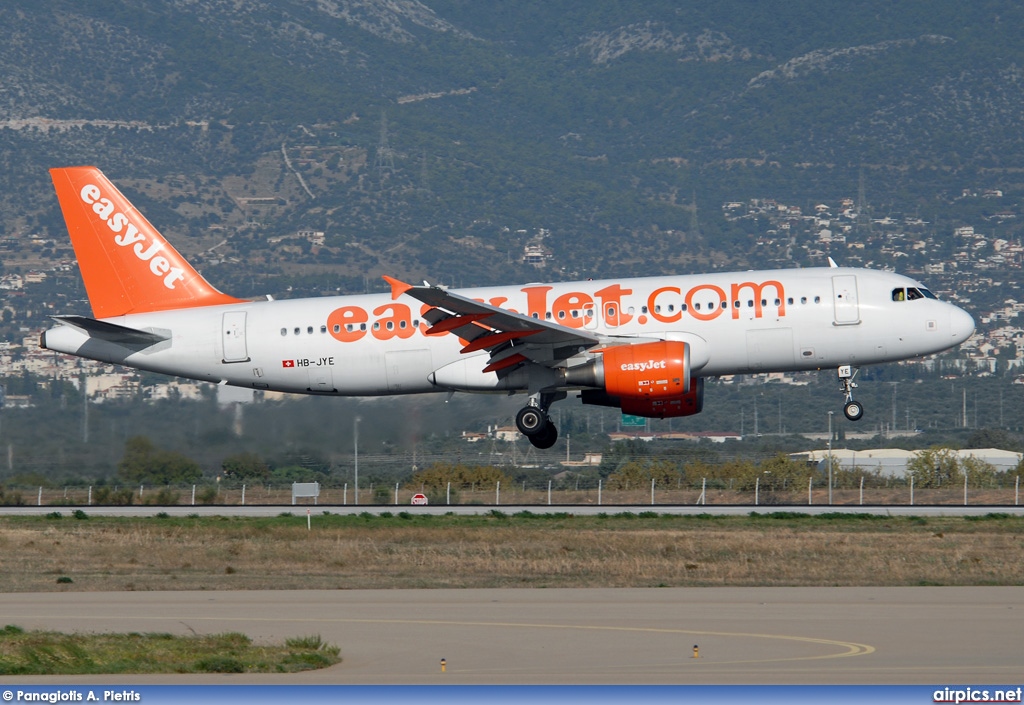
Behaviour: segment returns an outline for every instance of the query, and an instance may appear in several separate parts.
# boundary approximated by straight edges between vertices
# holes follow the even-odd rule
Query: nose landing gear
[[[857,421],[862,418],[864,411],[862,404],[854,400],[852,390],[858,386],[853,380],[860,369],[847,365],[843,365],[838,367],[838,375],[840,383],[840,387],[845,396],[846,401],[843,408],[844,415],[851,421]]]

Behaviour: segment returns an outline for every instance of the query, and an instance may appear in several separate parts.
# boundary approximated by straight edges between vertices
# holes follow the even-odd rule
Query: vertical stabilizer
[[[96,167],[69,167],[49,170],[77,258],[94,316],[101,319],[136,313],[242,302],[215,289],[186,261]]]

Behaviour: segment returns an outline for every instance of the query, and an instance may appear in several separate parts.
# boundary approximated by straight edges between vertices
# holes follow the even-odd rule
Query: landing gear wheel
[[[532,406],[526,406],[519,411],[516,417],[516,426],[521,433],[532,440],[534,436],[542,435],[546,427],[550,425],[546,415],[538,407]]]
[[[541,433],[529,436],[528,438],[532,445],[539,449],[549,449],[556,443],[558,436],[558,432],[556,426],[550,422],[545,425],[544,429]]]
[[[861,404],[858,402],[851,400],[846,403],[843,410],[846,417],[851,421],[859,421],[863,415],[864,410]]]

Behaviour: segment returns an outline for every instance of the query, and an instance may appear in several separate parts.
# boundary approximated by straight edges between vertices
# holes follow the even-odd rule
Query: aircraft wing
[[[510,368],[521,362],[532,362],[553,367],[584,350],[602,344],[602,338],[585,330],[571,328],[510,311],[459,295],[438,287],[409,285],[389,277],[383,277],[391,284],[393,299],[406,294],[432,307],[422,315],[432,326],[426,331],[427,335],[453,333],[467,343],[462,350],[463,354],[485,349],[490,355],[490,363],[483,371],[490,372]]]

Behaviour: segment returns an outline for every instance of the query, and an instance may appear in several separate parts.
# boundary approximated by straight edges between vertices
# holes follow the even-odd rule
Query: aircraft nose
[[[952,338],[955,344],[959,344],[965,341],[973,335],[975,328],[975,322],[972,316],[964,310],[954,306],[950,314],[950,330]]]

